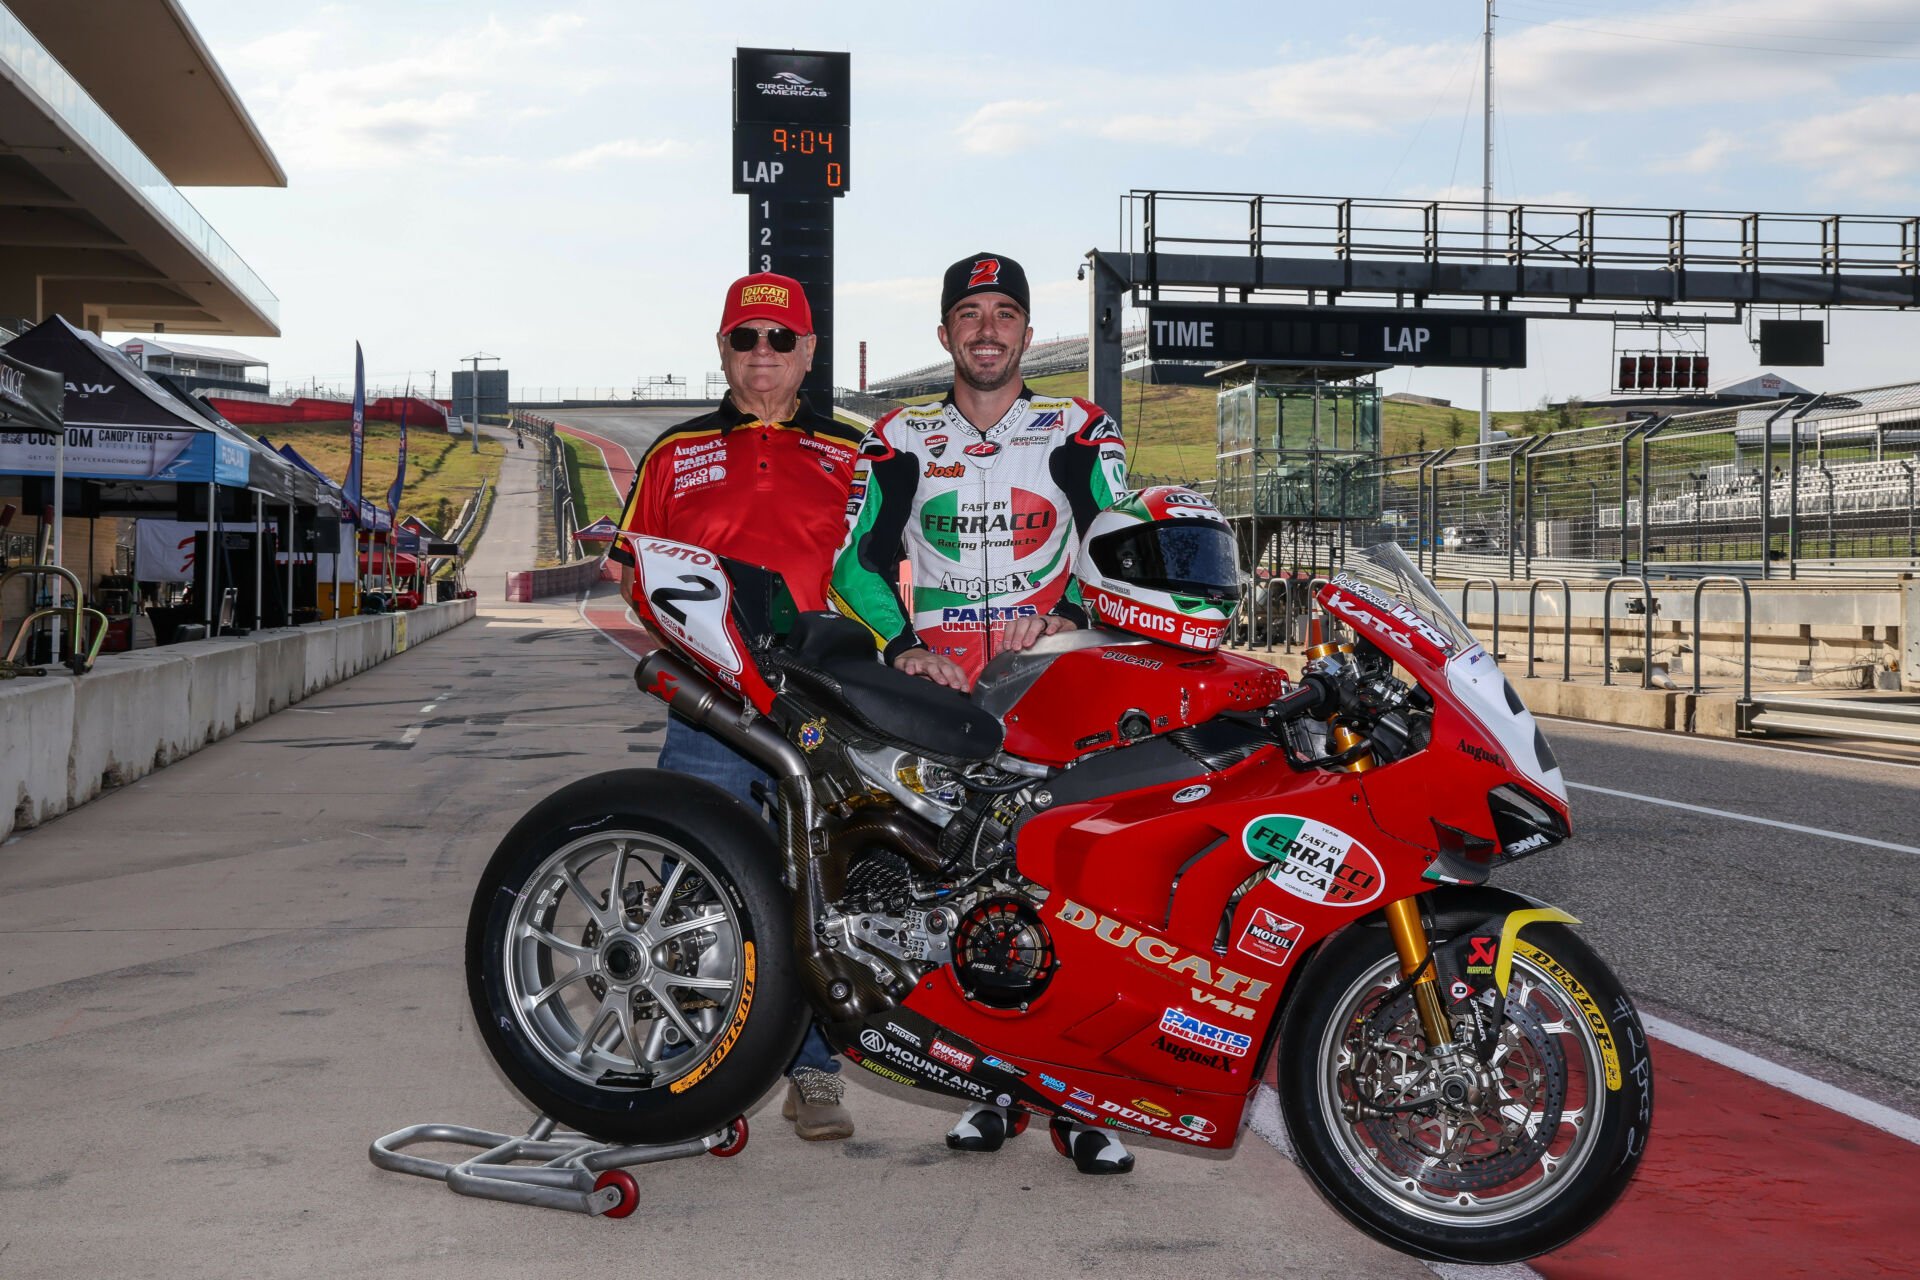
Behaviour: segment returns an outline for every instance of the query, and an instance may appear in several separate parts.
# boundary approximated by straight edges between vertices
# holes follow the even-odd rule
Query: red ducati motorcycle
[[[835,614],[793,613],[773,575],[682,543],[636,538],[635,611],[669,642],[639,665],[639,687],[765,767],[776,781],[765,818],[699,777],[631,769],[583,779],[546,798],[505,836],[478,886],[466,943],[471,1001],[488,1046],[511,1081],[541,1112],[604,1142],[668,1143],[717,1132],[765,1096],[816,1015],[847,1059],[890,1081],[1011,1108],[1016,1133],[1028,1115],[1048,1118],[1058,1146],[1073,1122],[1219,1149],[1235,1144],[1257,1085],[1275,1063],[1280,1109],[1301,1165],[1328,1202],[1358,1227],[1411,1255],[1482,1264],[1522,1259],[1563,1245],[1602,1216],[1631,1180],[1647,1140],[1653,1092],[1646,1038],[1624,989],[1559,910],[1485,883],[1499,865],[1552,848],[1570,835],[1563,780],[1542,733],[1493,662],[1396,546],[1357,551],[1317,598],[1350,639],[1308,649],[1299,677],[1217,646],[1219,630],[1195,625],[1162,641],[1095,625],[992,660],[970,698],[882,666],[866,629]],[[1131,603],[1089,595],[1097,616],[1124,625]],[[1182,523],[1231,538],[1210,507]]]

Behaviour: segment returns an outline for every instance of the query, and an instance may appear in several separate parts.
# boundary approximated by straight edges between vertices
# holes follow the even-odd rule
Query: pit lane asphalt
[[[458,1197],[434,1182],[376,1170],[364,1154],[373,1137],[428,1120],[521,1133],[531,1117],[493,1068],[466,1004],[461,940],[473,886],[500,836],[536,800],[574,777],[653,761],[664,724],[659,708],[633,689],[632,662],[581,622],[571,602],[512,606],[484,600],[479,618],[0,847],[0,1276],[60,1280],[358,1276],[442,1278],[623,1275],[833,1277],[1102,1277],[1141,1272],[1214,1276],[1430,1277],[1431,1271],[1346,1227],[1274,1148],[1250,1133],[1224,1157],[1140,1141],[1140,1167],[1127,1178],[1081,1177],[1036,1128],[991,1157],[949,1153],[940,1139],[958,1107],[846,1071],[858,1135],[846,1143],[803,1144],[780,1119],[778,1089],[752,1113],[749,1147],[731,1160],[701,1157],[638,1169],[640,1211],[619,1222]]]
[[[1920,1036],[1920,984],[1912,960],[1920,855],[1722,818],[1575,787],[1570,794],[1576,835],[1566,844],[1496,872],[1494,882],[1542,897],[1582,918],[1581,935],[1596,946],[1647,1010],[1907,1112],[1920,1115],[1920,1062],[1911,1049]],[[1920,767],[1557,720],[1543,725],[1569,781],[1897,844],[1920,847]]]

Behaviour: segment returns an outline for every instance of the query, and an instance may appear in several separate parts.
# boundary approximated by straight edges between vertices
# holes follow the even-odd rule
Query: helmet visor
[[[1241,590],[1236,545],[1230,530],[1211,520],[1162,520],[1116,531],[1095,540],[1087,549],[1095,567],[1109,580],[1224,603],[1238,602]]]

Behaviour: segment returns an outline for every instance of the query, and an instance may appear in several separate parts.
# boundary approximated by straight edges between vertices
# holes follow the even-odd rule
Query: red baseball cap
[[[745,321],[757,319],[770,320],[803,336],[813,334],[811,310],[803,288],[799,282],[791,277],[769,272],[761,272],[742,277],[729,286],[719,332],[728,333]]]

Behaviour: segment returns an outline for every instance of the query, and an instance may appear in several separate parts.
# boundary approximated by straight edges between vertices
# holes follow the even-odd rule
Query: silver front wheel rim
[[[664,1086],[698,1067],[733,1022],[741,1000],[746,959],[739,918],[730,896],[709,867],[686,849],[652,834],[614,830],[578,840],[550,855],[528,881],[510,913],[504,945],[507,987],[517,1029],[549,1064],[576,1080],[599,1086],[642,1088]]]
[[[1506,1012],[1489,1066],[1453,1071],[1457,1080],[1471,1078],[1472,1100],[1454,1106],[1431,1098],[1448,1068],[1425,1055],[1425,1041],[1411,997],[1404,994],[1381,1014],[1380,1000],[1399,980],[1398,960],[1390,954],[1359,977],[1342,995],[1319,1045],[1319,1108],[1342,1163],[1372,1192],[1398,1210],[1426,1221],[1456,1227],[1491,1227],[1538,1211],[1564,1191],[1592,1156],[1609,1100],[1598,1039],[1564,986],[1523,957],[1515,956]]]

